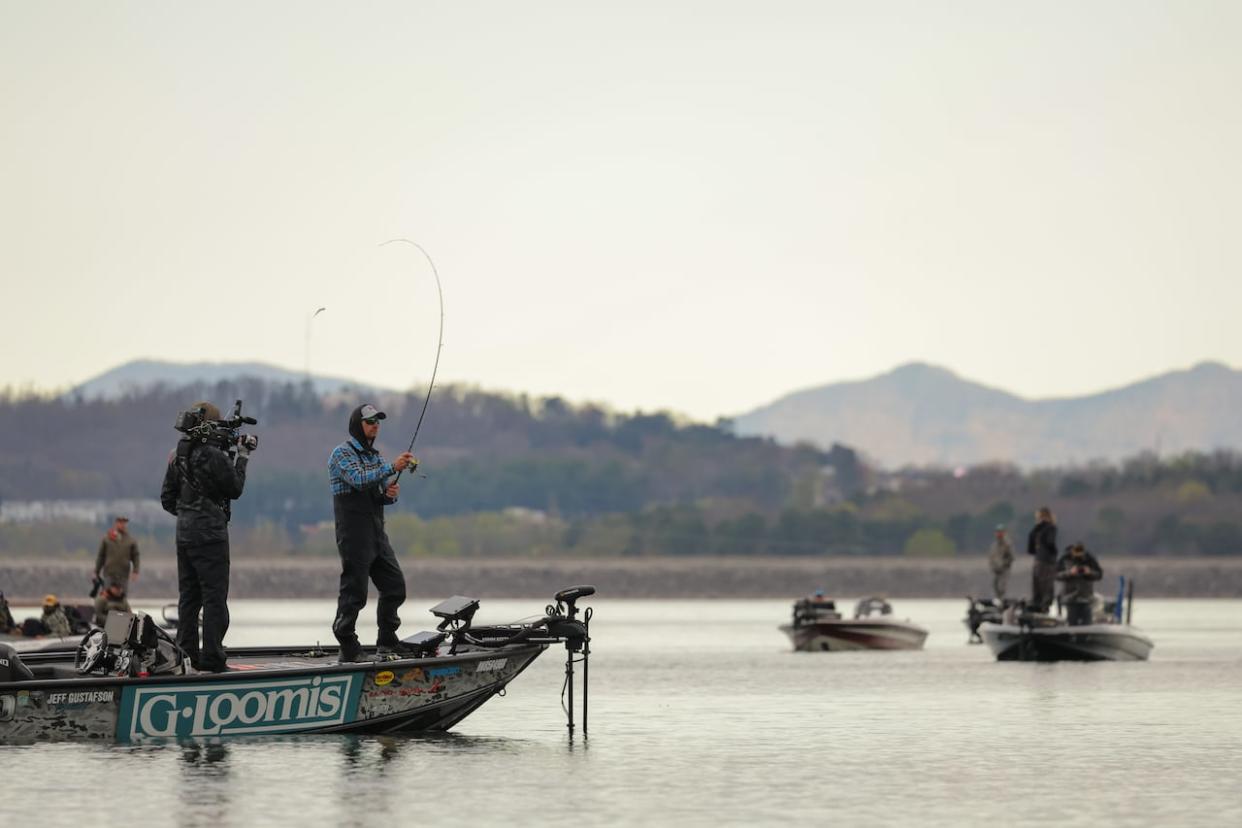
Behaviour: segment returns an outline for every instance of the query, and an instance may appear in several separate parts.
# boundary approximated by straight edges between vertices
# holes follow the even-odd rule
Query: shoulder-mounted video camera
[[[174,423],[174,428],[192,440],[214,446],[235,456],[240,448],[248,452],[257,449],[258,439],[256,435],[240,433],[242,425],[258,425],[257,419],[242,415],[242,400],[238,399],[229,418],[209,421],[205,408],[199,407],[179,412]]]

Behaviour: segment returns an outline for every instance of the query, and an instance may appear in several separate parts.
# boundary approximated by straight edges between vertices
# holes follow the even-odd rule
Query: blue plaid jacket
[[[379,486],[382,490],[386,478],[393,476],[397,473],[393,465],[385,460],[377,451],[368,450],[352,437],[332,450],[328,463],[329,477],[332,494],[336,495],[365,490],[373,486]],[[385,503],[391,504],[397,501],[384,496]]]

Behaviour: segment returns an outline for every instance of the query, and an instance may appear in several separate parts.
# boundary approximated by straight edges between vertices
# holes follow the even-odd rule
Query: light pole
[[[304,364],[305,378],[307,383],[311,385],[310,356],[311,324],[318,315],[327,309],[324,307],[320,307],[307,318],[305,329],[305,345]]]

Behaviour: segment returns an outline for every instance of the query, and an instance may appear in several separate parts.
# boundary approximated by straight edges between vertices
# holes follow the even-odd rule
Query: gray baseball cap
[[[366,404],[361,408],[360,415],[360,419],[370,419],[372,418],[381,420],[386,419],[386,413],[379,411],[374,405]]]

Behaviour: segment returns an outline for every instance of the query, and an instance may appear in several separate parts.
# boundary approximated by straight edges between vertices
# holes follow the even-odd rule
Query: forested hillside
[[[852,452],[786,448],[762,438],[741,439],[718,427],[677,421],[662,413],[621,415],[592,406],[571,406],[556,398],[533,399],[446,387],[435,392],[415,449],[421,463],[418,478],[406,481],[400,509],[429,517],[521,507],[569,517],[639,511],[662,504],[728,501],[741,510],[773,511],[785,504],[799,480],[820,477],[827,466],[847,489],[862,484]],[[331,518],[325,461],[333,447],[343,439],[353,399],[317,396],[307,387],[248,379],[206,387],[171,388],[160,386],[110,400],[62,399],[8,393],[0,402],[0,499],[156,498],[168,455],[179,435],[171,428],[176,412],[203,397],[227,411],[236,397],[244,400],[244,412],[258,418],[259,450],[253,455],[247,492],[234,514],[241,523],[263,516],[291,527]],[[407,446],[424,399],[420,391],[375,401],[389,413],[377,444],[391,457]]]
[[[416,477],[404,479],[401,502],[389,515],[390,535],[402,554],[469,556],[530,555],[819,555],[826,554],[942,556],[983,554],[996,523],[1007,525],[1020,551],[1035,507],[1047,504],[1059,514],[1064,544],[1079,539],[1103,554],[1238,554],[1242,542],[1242,460],[1228,452],[1160,458],[1145,454],[1120,463],[1028,471],[1001,464],[950,470],[927,468],[888,473],[867,468],[850,448],[785,447],[766,439],[736,437],[727,426],[686,422],[662,413],[620,413],[552,398],[534,399],[463,388],[436,389],[416,450],[422,464]],[[259,423],[260,447],[252,459],[246,493],[235,509],[234,547],[246,555],[334,554],[325,459],[343,436],[353,398],[315,395],[309,386],[244,380],[207,387],[159,387],[104,401],[8,393],[0,397],[0,500],[156,499],[167,458],[178,435],[171,427],[176,411],[203,397],[226,409],[239,396]],[[59,522],[0,522],[0,553],[92,555],[100,526]],[[378,442],[391,457],[407,445],[424,397],[418,392],[376,400],[389,414]],[[169,551],[169,523],[134,524],[152,555]]]

